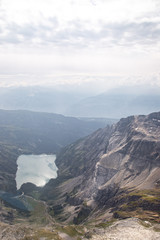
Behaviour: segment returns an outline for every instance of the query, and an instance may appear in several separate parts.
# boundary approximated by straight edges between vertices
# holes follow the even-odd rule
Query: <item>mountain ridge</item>
[[[92,92],[90,88],[87,90],[76,88],[74,90],[69,88],[70,89],[59,88],[34,86],[30,87],[16,87],[0,88],[0,108],[13,110],[22,109],[41,112],[47,112],[61,114],[69,116],[80,117],[92,117],[97,118],[103,117],[119,119],[125,117],[132,115],[144,114],[148,114],[151,112],[159,111],[160,101],[160,88],[146,85],[135,85],[131,86],[126,86],[109,89],[104,88],[102,93],[98,91],[94,91]]]
[[[151,209],[156,212],[160,204],[159,198],[160,166],[160,111],[147,116],[143,115],[137,116],[133,116],[121,119],[118,123],[113,126],[98,130],[89,136],[67,147],[57,156],[56,163],[59,169],[57,180],[50,180],[43,189],[42,194],[42,198],[49,200],[55,210],[57,205],[61,209],[57,215],[58,219],[64,219],[78,223],[92,217],[93,212],[97,209],[97,215],[102,209],[106,208],[106,212],[111,216],[119,216],[114,209],[121,209],[124,203],[129,207],[130,200],[139,199],[140,208]],[[149,198],[149,192],[154,192],[150,200]],[[145,198],[140,192],[144,191]],[[130,214],[139,214],[131,211]],[[112,209],[110,213],[108,212],[110,208]],[[149,201],[153,198],[154,201]]]

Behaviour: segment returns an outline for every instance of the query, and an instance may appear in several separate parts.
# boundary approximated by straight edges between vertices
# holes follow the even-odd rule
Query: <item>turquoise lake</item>
[[[17,162],[18,168],[16,176],[17,188],[18,189],[20,188],[23,183],[25,183],[30,182],[35,184],[38,186],[43,186],[52,178],[56,178],[57,176],[57,172],[58,168],[57,168],[55,163],[56,157],[56,155],[50,155],[42,154],[40,155],[22,155],[18,157]]]

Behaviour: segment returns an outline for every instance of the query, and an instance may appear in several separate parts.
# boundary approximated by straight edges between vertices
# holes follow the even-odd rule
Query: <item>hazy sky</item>
[[[131,84],[145,84],[160,85],[160,0],[0,0],[0,86],[53,85],[80,85],[84,84],[89,87],[101,90],[107,89],[108,87]]]

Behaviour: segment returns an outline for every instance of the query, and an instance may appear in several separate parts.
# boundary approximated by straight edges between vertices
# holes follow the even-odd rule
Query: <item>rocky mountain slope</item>
[[[147,116],[132,116],[121,120],[114,126],[99,130],[87,137],[63,149],[58,156],[56,162],[59,169],[58,174],[58,178],[50,181],[43,189],[41,197],[49,202],[51,208],[54,212],[54,216],[61,221],[73,222],[77,224],[95,219],[98,221],[115,218],[138,217],[142,219],[149,219],[160,223],[160,131],[160,112],[154,113]]]

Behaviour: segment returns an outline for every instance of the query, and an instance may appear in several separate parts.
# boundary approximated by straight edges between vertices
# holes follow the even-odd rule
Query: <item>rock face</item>
[[[137,199],[147,201],[140,201],[140,206],[144,209],[144,205],[151,204],[151,198],[155,200],[152,204],[158,204],[152,208],[160,207],[160,201],[156,199],[157,195],[150,197],[147,191],[151,189],[157,191],[156,194],[159,194],[160,178],[160,112],[144,116],[132,116],[121,120],[114,126],[99,130],[87,137],[67,147],[61,151],[56,160],[56,163],[59,169],[58,174],[58,178],[49,182],[44,188],[42,194],[42,199],[49,199],[53,209],[58,205],[60,206],[58,214],[59,218],[77,221],[80,215],[80,223],[84,220],[81,213],[87,207],[88,215],[93,214],[93,209],[101,209],[106,207],[106,209],[113,208],[117,209],[122,208],[122,204],[126,203],[125,197],[132,200],[135,204]],[[126,195],[132,191],[137,191],[135,196]],[[145,195],[139,194],[142,190],[146,191]]]

